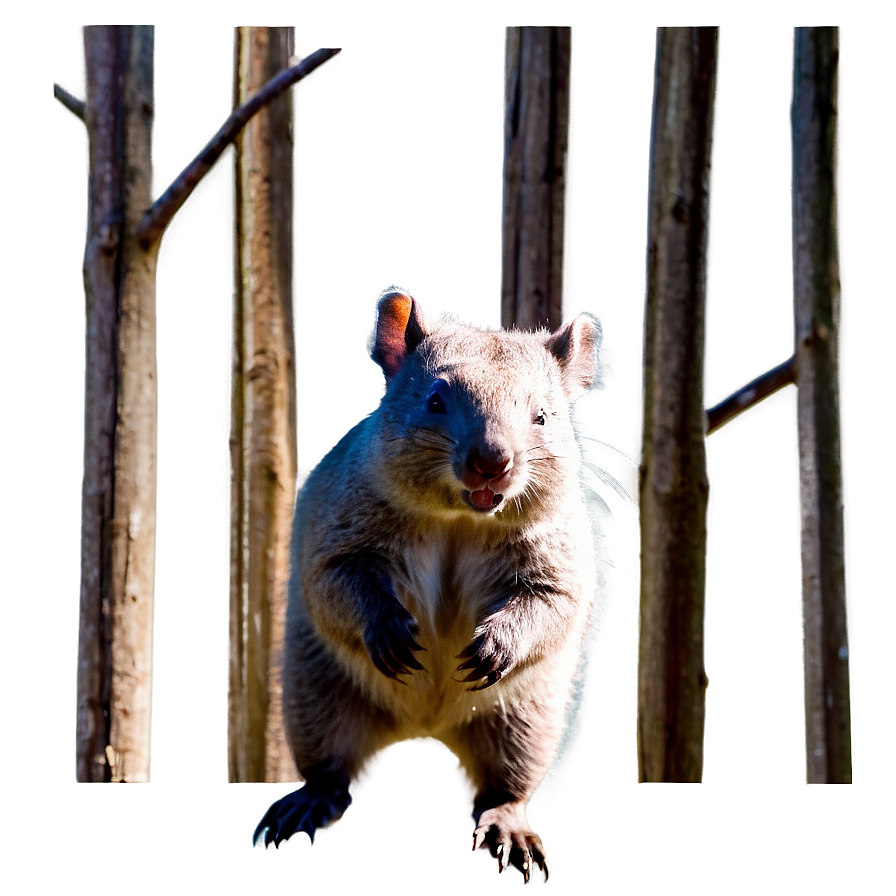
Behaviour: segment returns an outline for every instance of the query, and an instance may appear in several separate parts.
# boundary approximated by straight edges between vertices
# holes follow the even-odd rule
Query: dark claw
[[[509,658],[495,653],[483,654],[486,648],[485,641],[485,635],[480,635],[455,658],[466,660],[457,667],[458,672],[470,671],[460,681],[467,683],[486,679],[479,684],[469,687],[471,691],[482,690],[493,685],[507,674],[512,664]]]
[[[308,835],[309,840],[314,844],[314,822],[306,815],[298,826]]]
[[[472,670],[462,680],[467,682],[477,680],[493,672],[497,671],[498,667],[497,663],[493,657],[489,657],[482,659],[475,658],[458,666],[457,669],[460,673],[466,670]]]
[[[531,857],[537,867],[543,872],[545,883],[549,878],[549,869],[547,859],[539,845],[534,845],[532,850]],[[531,862],[530,864],[530,872],[531,870]]]
[[[398,675],[424,670],[424,666],[414,657],[414,652],[424,650],[417,640],[419,633],[419,627],[415,619],[402,608],[402,612],[379,618],[369,629],[369,633],[365,641],[371,659],[378,670],[387,677],[397,679]]]
[[[488,672],[498,668],[498,662],[496,657],[492,656],[480,656],[477,652],[464,662],[457,667],[458,671],[471,670],[475,673],[468,680],[481,677]],[[457,658],[463,658],[464,654],[460,654]]]
[[[477,637],[463,650],[457,655],[456,659],[466,659],[468,660],[472,658],[477,654],[479,638]]]
[[[493,685],[502,678],[504,673],[497,671],[493,671],[486,676],[485,681],[481,683],[468,688],[469,691],[476,691],[483,690]]]

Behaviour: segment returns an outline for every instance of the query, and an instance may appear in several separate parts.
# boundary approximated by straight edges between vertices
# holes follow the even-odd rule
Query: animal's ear
[[[546,347],[557,360],[561,368],[565,390],[570,400],[575,399],[592,387],[599,380],[597,359],[601,336],[601,327],[597,319],[588,314],[581,314],[570,323],[551,334],[546,341]]]
[[[412,353],[427,334],[427,328],[418,303],[407,293],[393,286],[382,294],[378,303],[376,325],[371,357],[382,369],[388,382],[398,373],[407,357]]]

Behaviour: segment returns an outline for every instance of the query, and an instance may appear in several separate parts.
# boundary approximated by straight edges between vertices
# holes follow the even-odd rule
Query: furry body
[[[578,484],[579,455],[570,420],[570,403],[593,382],[599,328],[585,315],[554,334],[485,331],[446,321],[429,328],[412,297],[390,290],[380,300],[373,356],[387,375],[387,391],[378,410],[351,430],[310,475],[296,505],[284,662],[284,720],[288,740],[306,785],[273,805],[255,833],[276,844],[298,830],[313,831],[339,817],[350,802],[347,786],[372,754],[397,740],[434,736],[454,751],[476,788],[474,847],[488,846],[501,863],[518,865],[528,881],[533,862],[548,873],[543,846],[526,822],[524,806],[554,758],[596,586],[590,527]]]

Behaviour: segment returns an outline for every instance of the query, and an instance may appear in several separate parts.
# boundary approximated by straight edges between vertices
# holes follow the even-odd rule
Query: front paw
[[[364,642],[372,661],[378,670],[387,677],[397,680],[398,675],[423,670],[424,666],[416,659],[414,652],[424,650],[417,640],[419,633],[419,625],[412,615],[402,606],[396,602],[395,607],[379,614],[368,626],[364,636]]]
[[[508,674],[516,664],[514,653],[507,641],[501,637],[494,623],[485,622],[477,628],[472,641],[456,658],[464,661],[457,667],[457,671],[469,673],[460,680],[466,682],[480,682],[470,686],[468,690],[481,690],[491,686]]]

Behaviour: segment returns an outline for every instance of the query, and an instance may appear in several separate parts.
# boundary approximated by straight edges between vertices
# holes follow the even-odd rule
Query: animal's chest
[[[399,596],[419,623],[422,637],[437,649],[440,644],[462,639],[465,646],[482,617],[485,608],[493,597],[504,567],[510,563],[507,553],[499,548],[484,546],[475,540],[452,534],[439,534],[420,538],[406,547],[404,554],[404,573],[399,589]]]
[[[500,549],[482,547],[474,541],[458,538],[441,537],[422,539],[407,547],[402,560],[406,570],[395,583],[396,595],[417,620],[419,627],[418,641],[424,649],[416,656],[425,668],[404,678],[401,685],[390,688],[392,705],[403,736],[433,735],[437,737],[500,700],[501,686],[495,686],[487,695],[470,691],[458,667],[462,661],[458,656],[472,641],[475,629],[483,620],[504,576],[503,568],[509,564],[509,556]]]
[[[440,532],[421,537],[406,545],[401,559],[402,571],[395,582],[397,596],[417,621],[420,631],[418,641],[426,648],[421,660],[435,681],[457,678],[458,654],[471,643],[475,627],[481,623],[500,588],[505,575],[503,568],[513,566],[509,554],[499,546],[488,546],[462,532]]]

